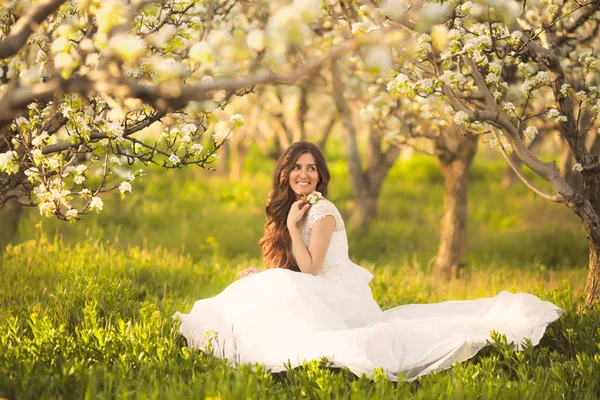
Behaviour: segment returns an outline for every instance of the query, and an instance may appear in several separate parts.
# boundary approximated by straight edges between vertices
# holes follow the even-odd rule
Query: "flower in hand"
[[[323,195],[319,192],[317,191],[313,191],[311,194],[307,195],[303,195],[302,198],[312,205],[316,204],[318,201],[324,199]]]

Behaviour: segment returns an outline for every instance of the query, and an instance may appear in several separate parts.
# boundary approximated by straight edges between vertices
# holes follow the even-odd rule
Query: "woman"
[[[382,368],[391,380],[403,379],[411,380],[431,372],[441,370],[473,356],[487,343],[491,329],[502,333],[519,347],[525,338],[530,338],[535,345],[539,342],[547,325],[561,316],[562,310],[551,303],[525,293],[513,294],[503,291],[495,297],[468,301],[454,301],[435,304],[407,305],[383,311],[374,300],[368,284],[373,277],[370,272],[354,264],[348,257],[348,244],[343,220],[335,206],[325,197],[311,204],[306,198],[315,191],[326,197],[330,175],[323,154],[312,143],[300,142],[292,145],[279,158],[273,176],[273,187],[267,199],[265,233],[260,242],[267,270],[261,272],[253,266],[239,273],[240,278],[215,297],[197,301],[189,314],[175,313],[181,321],[180,331],[187,339],[190,346],[213,351],[215,355],[226,358],[235,365],[239,363],[259,363],[276,372],[301,365],[302,361],[327,357],[335,367],[348,367],[354,374],[372,376],[376,368]]]

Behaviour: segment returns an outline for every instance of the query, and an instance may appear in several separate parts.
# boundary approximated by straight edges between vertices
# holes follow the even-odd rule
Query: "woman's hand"
[[[252,274],[258,273],[261,272],[260,269],[257,268],[253,266],[252,266],[248,268],[237,273],[238,278],[244,278]]]
[[[288,214],[287,220],[287,224],[288,230],[297,229],[297,224],[306,214],[310,207],[310,203],[304,199],[300,199],[293,203]]]

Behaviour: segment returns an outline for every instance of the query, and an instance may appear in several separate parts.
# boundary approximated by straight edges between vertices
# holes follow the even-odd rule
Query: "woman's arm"
[[[297,264],[302,272],[315,275],[320,271],[336,225],[335,219],[332,215],[328,215],[318,221],[313,225],[309,242],[308,247],[304,244],[300,230],[297,226],[297,222],[305,216],[309,206],[299,201],[293,204],[288,217],[288,228],[292,241],[292,245]]]

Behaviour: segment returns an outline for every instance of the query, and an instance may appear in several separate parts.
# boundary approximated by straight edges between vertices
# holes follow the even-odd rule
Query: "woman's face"
[[[316,190],[317,185],[319,178],[315,160],[311,153],[303,153],[298,158],[293,165],[289,175],[289,183],[291,188],[296,194],[298,199],[303,195],[307,195]]]

